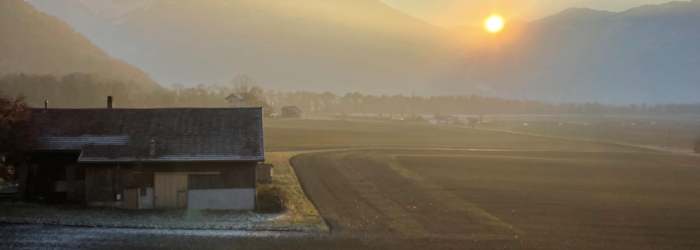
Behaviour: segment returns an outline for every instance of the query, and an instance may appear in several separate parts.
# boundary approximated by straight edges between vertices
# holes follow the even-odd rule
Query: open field
[[[321,120],[265,120],[266,160],[275,165],[275,186],[282,188],[284,203],[290,209],[282,220],[275,220],[273,226],[323,229],[329,224],[330,232],[276,234],[235,232],[97,229],[0,224],[0,235],[14,240],[0,242],[0,248],[125,248],[148,249],[152,248],[185,249],[207,247],[214,249],[244,248],[251,249],[691,249],[698,248],[700,206],[696,198],[700,193],[696,180],[700,176],[697,158],[611,144],[538,137],[456,127],[393,123],[380,123]],[[45,240],[58,235],[70,235],[76,238],[60,242]]]
[[[697,181],[700,176],[700,159],[688,156],[616,152],[605,153],[597,152],[456,152],[421,150],[368,150],[364,151],[308,154],[295,157],[292,161],[303,187],[333,231],[342,234],[387,238],[432,238],[465,239],[471,241],[513,239],[501,243],[507,248],[544,249],[696,249],[700,247],[700,199],[700,185]]]
[[[565,140],[550,138],[540,138],[509,134],[492,131],[475,130],[462,127],[436,126],[424,124],[340,121],[334,120],[271,119],[267,119],[265,123],[265,146],[267,151],[283,151],[303,149],[317,149],[363,147],[410,147],[503,149],[532,150],[557,150],[566,151],[570,150],[585,151],[638,151],[639,149],[589,142]]]
[[[581,142],[548,138],[540,138],[487,131],[413,124],[353,122],[345,121],[289,119],[267,119],[265,123],[266,162],[274,164],[275,186],[281,188],[283,202],[291,214],[274,222],[275,226],[288,227],[300,226],[314,228],[327,229],[314,206],[310,202],[301,188],[294,171],[289,164],[289,159],[303,152],[298,150],[313,150],[373,147],[399,147],[444,148],[501,149],[536,150],[548,150],[567,151],[571,150],[590,151],[641,151],[637,149],[589,142]]]
[[[506,131],[538,135],[596,141],[620,143],[638,145],[655,148],[689,152],[693,150],[693,144],[700,136],[700,120],[681,117],[669,118],[649,118],[605,116],[486,116],[485,120],[489,123],[479,124],[476,128],[500,131]]]

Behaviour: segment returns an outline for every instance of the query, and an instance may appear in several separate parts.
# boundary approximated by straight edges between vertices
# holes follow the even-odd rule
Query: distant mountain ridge
[[[533,23],[538,25],[545,26],[554,26],[561,25],[564,23],[571,25],[575,25],[580,24],[598,21],[601,21],[607,18],[611,18],[617,14],[615,12],[603,11],[586,8],[569,8],[555,15],[550,16],[534,21]]]
[[[122,61],[111,58],[108,54],[90,42],[87,38],[72,30],[70,26],[55,17],[39,12],[31,5],[21,0],[2,0],[0,4],[0,76],[13,73],[38,74],[53,74],[60,77],[64,75],[78,72],[92,74],[96,74],[109,79],[139,83],[145,91],[162,88],[149,77],[149,76],[140,70]]]
[[[492,39],[471,39],[479,41],[467,52],[463,62],[480,62],[476,63],[461,63],[459,72],[453,73],[449,79],[460,83],[445,81],[436,87],[441,90],[473,91],[508,98],[560,101],[619,103],[698,102],[697,95],[700,91],[700,42],[700,0],[689,2],[672,2],[667,4],[643,6],[618,13],[598,11],[587,9],[569,9],[555,15],[531,22],[508,27],[503,33]]]
[[[30,2],[43,10],[62,18],[92,38],[94,42],[114,55],[143,69],[165,86],[177,83],[192,85],[200,83],[226,83],[234,76],[241,73],[250,74],[266,87],[284,90],[317,90],[384,92],[409,92],[418,88],[431,77],[431,65],[445,63],[442,59],[449,54],[450,35],[445,31],[393,9],[376,0],[206,0],[198,1],[180,0],[156,1],[147,5],[123,7],[127,14],[112,18],[105,18],[96,14],[100,8],[88,7],[79,0],[53,1],[34,0]],[[115,1],[102,0],[98,2],[110,3]],[[81,14],[67,12],[68,8]]]
[[[297,90],[399,94],[417,93],[426,95],[479,94],[508,98],[560,101],[622,103],[697,102],[696,93],[700,92],[700,0],[643,6],[619,13],[575,8],[532,22],[510,20],[504,32],[494,36],[473,28],[444,30],[397,11],[375,0],[206,0],[198,1],[176,0],[154,0],[150,2],[103,0],[87,1],[79,0],[27,0],[44,11],[62,18],[111,54],[142,68],[162,84],[224,83],[238,73],[250,74],[266,87],[283,90]]]

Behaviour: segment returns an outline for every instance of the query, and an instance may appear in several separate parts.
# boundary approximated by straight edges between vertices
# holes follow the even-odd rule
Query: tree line
[[[43,107],[45,99],[49,101],[49,106],[53,108],[100,108],[106,106],[106,96],[111,95],[115,100],[115,107],[121,108],[213,107],[227,107],[226,97],[233,93],[247,92],[277,109],[286,106],[297,106],[307,114],[328,115],[353,114],[367,114],[397,117],[440,113],[444,115],[455,114],[521,114],[544,115],[689,115],[700,116],[700,104],[652,104],[609,105],[598,103],[555,103],[525,100],[513,100],[477,95],[433,96],[429,97],[397,95],[367,95],[355,92],[342,95],[326,92],[297,91],[293,92],[279,91],[259,87],[253,78],[246,75],[235,76],[227,85],[212,85],[202,84],[192,87],[176,84],[169,89],[161,89],[145,88],[138,83],[113,80],[90,74],[75,73],[59,77],[52,75],[11,74],[0,78],[0,91],[9,96],[24,96],[27,104],[32,107]]]

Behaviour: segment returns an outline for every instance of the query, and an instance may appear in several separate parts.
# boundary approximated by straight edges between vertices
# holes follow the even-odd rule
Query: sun
[[[488,18],[485,22],[485,27],[487,31],[493,33],[497,33],[501,31],[504,27],[505,22],[503,18],[502,17],[497,15],[493,15]]]

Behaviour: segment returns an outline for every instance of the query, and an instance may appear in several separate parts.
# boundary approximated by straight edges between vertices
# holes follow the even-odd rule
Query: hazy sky
[[[493,13],[499,14],[508,19],[513,18],[528,20],[536,19],[560,12],[565,9],[572,7],[585,7],[595,9],[613,11],[622,11],[630,8],[648,4],[657,4],[671,2],[668,0],[380,0],[397,9],[442,27],[451,27],[459,25],[480,25],[486,17]]]

